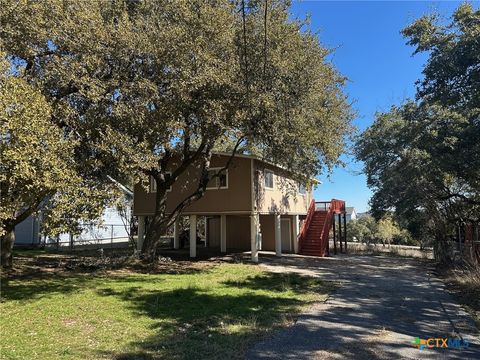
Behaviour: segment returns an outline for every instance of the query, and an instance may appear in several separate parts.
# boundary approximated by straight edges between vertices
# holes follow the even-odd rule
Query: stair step
[[[312,256],[322,257],[323,255],[322,253],[318,252],[302,252],[301,255]]]

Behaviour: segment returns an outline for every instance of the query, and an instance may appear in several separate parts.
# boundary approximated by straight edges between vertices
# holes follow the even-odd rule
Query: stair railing
[[[345,201],[342,200],[332,199],[330,203],[331,203],[330,208],[336,213],[341,213],[345,212]]]
[[[315,201],[316,200],[312,199],[308,209],[306,218],[303,223],[301,228],[298,240],[299,244],[299,253],[302,249],[302,245],[307,233],[309,225],[310,225],[312,219],[315,212]]]
[[[322,253],[321,256],[324,256],[329,240],[330,231],[332,224],[333,217],[334,211],[332,206],[331,205],[327,212],[325,220],[323,227],[321,231],[320,240],[321,244],[321,249]],[[333,205],[333,200],[332,203]]]

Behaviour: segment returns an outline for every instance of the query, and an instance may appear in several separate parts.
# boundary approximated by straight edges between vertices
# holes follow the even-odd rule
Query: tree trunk
[[[1,236],[1,244],[0,242],[1,250],[1,266],[5,268],[11,268],[13,264],[13,246],[15,241],[15,237],[14,228],[7,228],[3,230],[6,230],[5,234]]]
[[[446,236],[444,232],[437,232],[436,236],[435,237],[434,250],[434,254],[435,260],[441,264],[448,264],[452,261],[450,245]]]
[[[195,191],[186,198],[173,210],[172,214],[167,216],[166,211],[167,188],[173,184],[164,182],[165,177],[163,174],[162,179],[158,176],[152,176],[156,184],[157,191],[155,198],[155,211],[151,223],[148,224],[142,248],[142,253],[145,259],[152,261],[156,258],[156,252],[161,236],[165,234],[169,226],[180,214],[184,207],[199,199],[204,195],[209,179],[208,171],[212,154],[210,145],[205,148],[204,153],[197,153],[195,160],[201,160],[201,172],[197,190]],[[192,164],[191,158],[188,162],[184,162],[179,168],[183,171],[177,174],[177,177]],[[227,169],[233,157],[240,142],[238,142],[231,156],[222,170]],[[215,175],[218,176],[220,172]],[[176,173],[178,169],[174,173]]]
[[[142,253],[145,259],[152,260],[156,257],[156,253],[159,242],[160,242],[161,236],[165,234],[168,228],[168,218],[165,214],[157,213],[153,217],[146,230],[144,242],[143,241]]]

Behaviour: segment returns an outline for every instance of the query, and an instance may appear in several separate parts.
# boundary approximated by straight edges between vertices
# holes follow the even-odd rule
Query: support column
[[[346,213],[343,214],[344,230],[345,247],[345,253],[347,253],[347,226],[346,217]]]
[[[339,238],[340,248],[340,252],[343,253],[342,230],[342,223],[341,214],[338,214],[339,232]]]
[[[255,215],[250,215],[250,227],[251,233],[250,231],[251,249],[251,258],[252,262],[258,262],[257,237],[258,239],[258,228],[256,219]]]
[[[189,244],[190,250],[190,257],[194,258],[195,256],[196,258],[196,249],[197,231],[197,216],[195,215],[190,215],[190,240]]]
[[[180,248],[179,235],[180,237],[179,230],[179,219],[177,218],[174,223],[174,241],[173,245],[174,249],[178,249]]]
[[[275,214],[275,223],[274,221],[275,227],[275,248],[276,256],[282,256],[282,252],[281,245],[282,247],[281,238],[281,216],[277,214]]]
[[[334,255],[337,255],[337,246],[336,239],[337,241],[336,234],[336,227],[335,214],[332,215],[333,219],[333,235],[334,251]]]
[[[137,251],[141,251],[143,246],[144,239],[145,233],[145,216],[138,216],[138,227],[137,246]]]
[[[226,215],[221,215],[220,218],[220,249],[222,253],[226,253]]]
[[[299,216],[297,215],[296,214],[293,218],[293,231],[294,253],[297,254],[298,252],[298,246],[299,224]]]

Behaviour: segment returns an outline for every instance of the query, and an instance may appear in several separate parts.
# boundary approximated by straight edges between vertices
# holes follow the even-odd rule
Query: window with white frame
[[[157,190],[157,184],[152,175],[150,178],[150,192],[156,192]],[[167,192],[170,192],[172,190],[172,186],[170,186],[167,190]],[[171,175],[171,172],[166,172],[166,174]]]
[[[269,189],[273,189],[274,187],[274,174],[273,172],[269,170],[265,170],[264,173],[264,184],[265,188]]]
[[[302,195],[305,195],[306,193],[306,189],[305,185],[304,185],[301,183],[299,183],[298,186],[298,193]]]
[[[228,170],[224,170],[217,176],[216,176],[219,171],[222,168],[210,168],[208,171],[208,175],[210,180],[207,186],[207,189],[227,189],[228,187]]]

